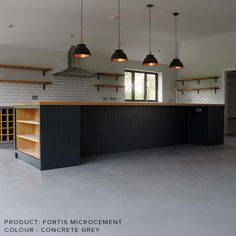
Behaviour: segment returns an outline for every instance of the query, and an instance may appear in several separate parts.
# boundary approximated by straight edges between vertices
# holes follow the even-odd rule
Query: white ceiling
[[[161,51],[159,55],[162,62],[170,60],[169,55],[173,53],[173,32],[174,28],[172,15],[173,11],[179,11],[181,14],[179,18],[179,25],[180,41],[187,41],[193,39],[232,31],[236,31],[236,13],[235,15],[236,4],[236,0],[145,0],[121,0],[121,5],[122,37],[123,47],[127,52],[130,59],[138,59],[144,55],[147,51],[148,30],[148,12],[146,6],[147,3],[154,3],[155,7],[152,9],[153,21],[153,52],[157,55],[159,48]],[[0,0],[0,43],[2,44],[67,51],[71,44],[77,44],[79,41],[80,19],[80,0]],[[117,0],[84,0],[84,37],[85,41],[92,52],[98,52],[106,54],[111,54],[116,47],[116,22],[109,17],[116,14]],[[11,24],[15,26],[12,28],[7,27]],[[74,38],[69,37],[74,34]]]

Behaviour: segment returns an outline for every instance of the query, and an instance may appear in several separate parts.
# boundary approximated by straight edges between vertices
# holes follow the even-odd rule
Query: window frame
[[[137,70],[128,70],[128,69],[124,71],[126,72],[130,72],[131,74],[132,88],[131,92],[132,98],[130,99],[125,99],[125,101],[134,102],[158,102],[158,72],[154,73],[156,72],[141,71]],[[135,99],[135,88],[134,84],[135,80],[135,73],[143,73],[144,75],[144,99]],[[156,87],[155,91],[156,95],[156,99],[154,100],[147,100],[147,75],[155,75]]]

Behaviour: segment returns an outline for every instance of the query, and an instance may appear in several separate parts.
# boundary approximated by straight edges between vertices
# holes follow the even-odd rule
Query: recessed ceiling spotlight
[[[11,24],[7,27],[12,28],[15,26],[12,24]]]

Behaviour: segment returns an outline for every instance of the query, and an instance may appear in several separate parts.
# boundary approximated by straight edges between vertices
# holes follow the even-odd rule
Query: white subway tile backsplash
[[[117,93],[115,89],[105,89],[101,88],[99,92],[97,90],[93,84],[105,82],[106,81],[98,81],[93,79],[73,78],[54,78],[51,85],[46,85],[46,89],[44,91],[42,85],[15,84],[0,84],[0,106],[12,106],[19,102],[24,102],[47,101],[103,101],[103,97],[114,98],[113,100],[118,101],[124,101],[124,89],[120,89]],[[37,100],[32,99],[32,95],[38,96]]]
[[[99,92],[98,92],[96,87],[93,86],[98,83],[117,83],[122,84],[124,80],[120,80],[117,82],[112,80],[108,81],[101,79],[98,81],[97,79],[69,78],[54,78],[51,85],[46,85],[46,89],[44,91],[42,85],[14,84],[0,84],[0,106],[12,106],[19,102],[51,101],[120,101],[124,101],[124,88],[118,90],[118,92],[114,89],[105,88],[101,88]],[[216,93],[213,91],[202,91],[198,94],[197,92],[185,92],[183,96],[179,91],[178,96],[178,102],[206,103],[222,103],[224,92],[221,84],[218,84],[220,88]],[[175,102],[175,92],[172,90],[162,90],[163,102]],[[32,95],[38,96],[37,100],[32,99]],[[194,86],[190,84],[189,86]]]

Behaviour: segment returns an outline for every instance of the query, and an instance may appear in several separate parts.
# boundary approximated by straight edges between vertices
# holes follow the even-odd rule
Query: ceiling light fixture
[[[128,61],[127,55],[125,54],[121,48],[120,35],[120,0],[118,0],[118,16],[117,20],[118,24],[118,50],[117,48],[111,57],[111,61],[116,62],[124,62]]]
[[[83,13],[82,15],[83,11],[83,0],[81,0],[81,39],[80,44],[78,44],[74,52],[74,57],[77,58],[86,58],[91,57],[91,55],[90,51],[87,47],[85,43],[84,45],[83,38]]]
[[[158,61],[157,60],[154,56],[151,51],[151,7],[152,9],[154,5],[152,4],[148,4],[147,6],[149,9],[149,53],[144,60],[143,63],[144,66],[156,66],[158,65]]]
[[[180,60],[177,55],[177,17],[179,14],[178,12],[174,12],[173,14],[175,18],[175,57],[172,61],[169,66],[170,69],[177,70],[182,69],[184,66],[182,62]]]

